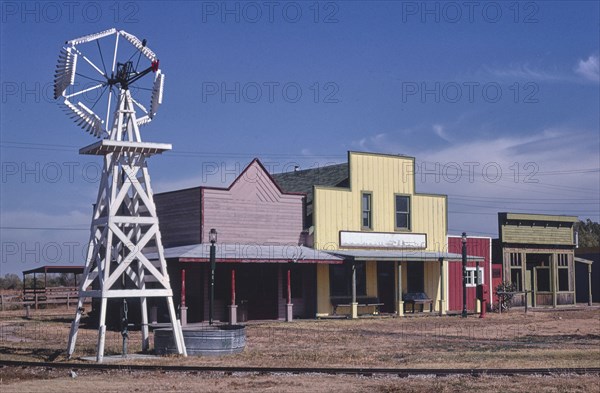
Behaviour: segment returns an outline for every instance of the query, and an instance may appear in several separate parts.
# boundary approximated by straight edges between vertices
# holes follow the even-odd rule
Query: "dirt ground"
[[[509,392],[579,392],[594,393],[600,391],[600,377],[592,375],[584,375],[522,376],[518,377],[496,376],[471,377],[467,376],[437,377],[430,375],[404,378],[394,377],[378,377],[280,374],[276,375],[244,374],[223,375],[222,373],[158,373],[121,371],[99,372],[76,370],[74,379],[70,370],[59,369],[47,370],[28,370],[21,370],[18,381],[12,372],[12,378],[0,382],[0,390],[4,393],[19,393],[30,392],[61,393],[67,391],[90,392],[231,392],[360,392],[378,393],[421,392],[463,392],[467,390],[475,392],[492,392],[496,391]]]
[[[489,314],[484,320],[472,315],[465,319],[455,316],[427,316],[399,318],[368,318],[357,320],[310,320],[289,322],[255,322],[247,324],[247,346],[243,353],[221,357],[164,357],[142,361],[147,364],[304,367],[469,368],[505,368],[600,367],[600,308],[577,309],[560,309],[525,313],[521,310],[512,310],[507,315]],[[104,385],[107,391],[233,391],[364,391],[387,392],[412,391],[462,391],[466,389],[477,391],[573,391],[600,392],[600,375],[578,376],[574,375],[517,377],[442,377],[428,376],[404,378],[316,375],[274,375],[205,373],[189,374],[129,372],[125,371],[104,373],[76,369],[77,377],[72,378],[68,369],[41,370],[6,368],[0,369],[0,385],[2,392],[17,391],[65,391],[71,386],[79,391],[97,390]],[[23,311],[0,312],[0,359],[10,360],[63,362],[71,314],[65,310],[35,311],[30,320],[23,319]],[[97,330],[81,328],[75,354],[76,358],[95,354]],[[122,350],[120,332],[107,332],[106,355],[117,354]],[[140,332],[132,332],[129,347],[132,352],[140,348]]]

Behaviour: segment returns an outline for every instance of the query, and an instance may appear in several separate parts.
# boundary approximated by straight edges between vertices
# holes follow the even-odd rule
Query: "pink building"
[[[217,229],[214,320],[228,320],[232,305],[237,305],[237,319],[287,319],[290,312],[293,317],[314,317],[316,304],[316,263],[342,263],[341,259],[305,246],[304,221],[304,201],[306,194],[283,192],[273,180],[259,160],[255,158],[228,188],[199,187],[157,194],[154,197],[176,304],[188,307],[187,322],[196,322],[208,319],[209,278],[210,274],[208,234],[211,228]]]

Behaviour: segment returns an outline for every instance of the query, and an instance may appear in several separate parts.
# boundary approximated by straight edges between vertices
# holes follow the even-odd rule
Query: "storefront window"
[[[521,268],[516,269],[515,268],[511,269],[511,282],[513,285],[516,291],[521,291],[522,289],[522,272]]]
[[[346,262],[341,265],[330,265],[330,294],[332,297],[341,296],[352,296],[352,263]],[[355,261],[356,271],[356,292],[357,296],[366,296],[366,276],[365,261]]]
[[[536,270],[537,292],[549,292],[551,291],[550,280],[550,269],[548,268],[539,268],[539,266]]]
[[[407,293],[419,293],[424,292],[424,262],[419,262],[409,261],[406,266],[407,286]]]
[[[569,291],[569,274],[568,269],[563,268],[559,268],[558,271],[558,291]]]
[[[467,267],[467,284],[466,282],[467,287],[472,287],[476,286],[476,268],[474,267]],[[478,280],[477,284],[483,284],[485,280],[484,279],[484,271],[482,267],[478,267]]]
[[[557,260],[558,291],[565,291],[565,292],[570,290],[569,269],[569,254],[558,254],[557,256],[558,262]]]

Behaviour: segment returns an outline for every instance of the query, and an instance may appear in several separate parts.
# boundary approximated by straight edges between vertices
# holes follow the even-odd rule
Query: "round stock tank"
[[[242,325],[228,325],[216,326],[190,326],[182,328],[186,349],[189,356],[216,356],[239,353],[243,351],[246,343],[246,328]],[[173,333],[171,328],[162,328],[154,330],[154,345],[156,354],[160,355],[177,354]]]

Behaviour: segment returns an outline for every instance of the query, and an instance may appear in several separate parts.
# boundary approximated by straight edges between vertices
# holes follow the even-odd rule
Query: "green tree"
[[[579,247],[600,247],[600,224],[592,221],[588,218],[585,222],[581,221],[575,223],[575,229],[578,233]]]
[[[5,277],[0,277],[0,289],[22,289],[22,282],[19,276],[15,274],[10,273],[3,276]]]

